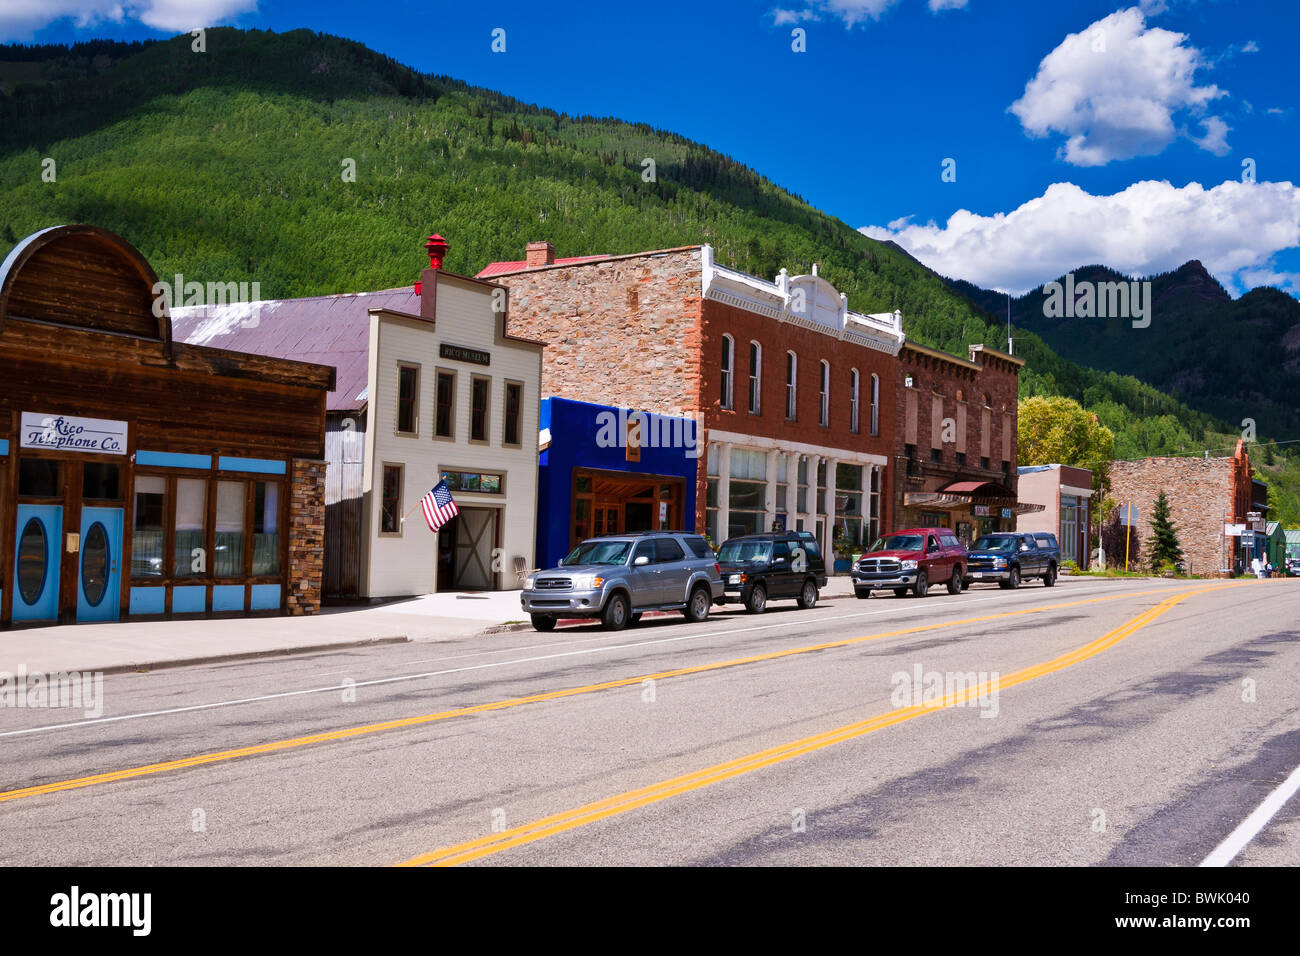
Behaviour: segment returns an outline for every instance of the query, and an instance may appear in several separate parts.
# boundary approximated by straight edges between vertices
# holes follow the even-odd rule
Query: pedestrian
[[[1265,578],[1271,578],[1273,571],[1273,566],[1270,559],[1268,559],[1265,564],[1264,575]]]

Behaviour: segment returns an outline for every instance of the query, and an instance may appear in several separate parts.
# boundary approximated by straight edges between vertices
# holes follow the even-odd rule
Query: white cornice
[[[846,297],[816,273],[790,277],[783,268],[773,283],[715,264],[711,245],[701,246],[701,294],[705,298],[834,337],[841,340],[896,356],[905,342],[900,312],[867,315],[848,311]]]

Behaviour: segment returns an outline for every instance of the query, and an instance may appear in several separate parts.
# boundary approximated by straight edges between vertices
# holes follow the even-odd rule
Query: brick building
[[[696,477],[695,512],[688,524],[719,543],[730,535],[768,529],[778,522],[791,529],[815,531],[827,552],[836,541],[858,548],[887,526],[898,352],[904,342],[900,314],[867,315],[851,312],[843,295],[817,273],[764,280],[715,264],[710,245],[557,261],[550,243],[529,243],[525,261],[492,264],[479,274],[510,287],[511,328],[546,343],[541,394],[665,415],[695,417],[706,447]],[[619,516],[616,531],[632,530],[612,475],[603,511]]]
[[[1024,360],[982,345],[971,345],[965,359],[909,342],[900,350],[897,365],[893,451],[898,479],[893,486],[893,528],[942,526],[954,529],[966,545],[985,532],[1014,529],[1016,515],[1042,511],[1042,505],[1020,503],[1017,498],[1017,378]]]
[[[1141,564],[1145,562],[1146,550],[1152,538],[1151,521],[1158,492],[1163,488],[1170,502],[1171,520],[1176,528],[1188,573],[1204,575],[1249,564],[1251,557],[1262,553],[1262,542],[1253,549],[1243,549],[1240,536],[1250,513],[1257,512],[1266,517],[1266,486],[1252,479],[1250,459],[1240,440],[1232,457],[1198,458],[1161,457],[1111,463],[1110,494],[1120,506],[1131,504],[1137,506]]]

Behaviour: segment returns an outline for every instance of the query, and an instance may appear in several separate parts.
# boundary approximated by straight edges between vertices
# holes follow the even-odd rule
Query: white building
[[[540,386],[542,345],[508,333],[507,290],[498,284],[441,270],[443,246],[430,248],[431,263],[417,288],[223,306],[193,306],[172,310],[177,340],[260,354],[300,358],[337,367],[337,387],[327,398],[327,456],[325,591],[326,599],[381,599],[453,590],[510,589],[520,587],[520,573],[534,564]],[[427,526],[418,502],[440,479],[446,480],[461,513],[434,535]]]

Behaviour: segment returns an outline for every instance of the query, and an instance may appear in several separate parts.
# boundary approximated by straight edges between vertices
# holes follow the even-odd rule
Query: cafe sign
[[[61,451],[78,451],[101,454],[126,455],[128,422],[24,412],[21,417],[20,447],[24,448]]]

